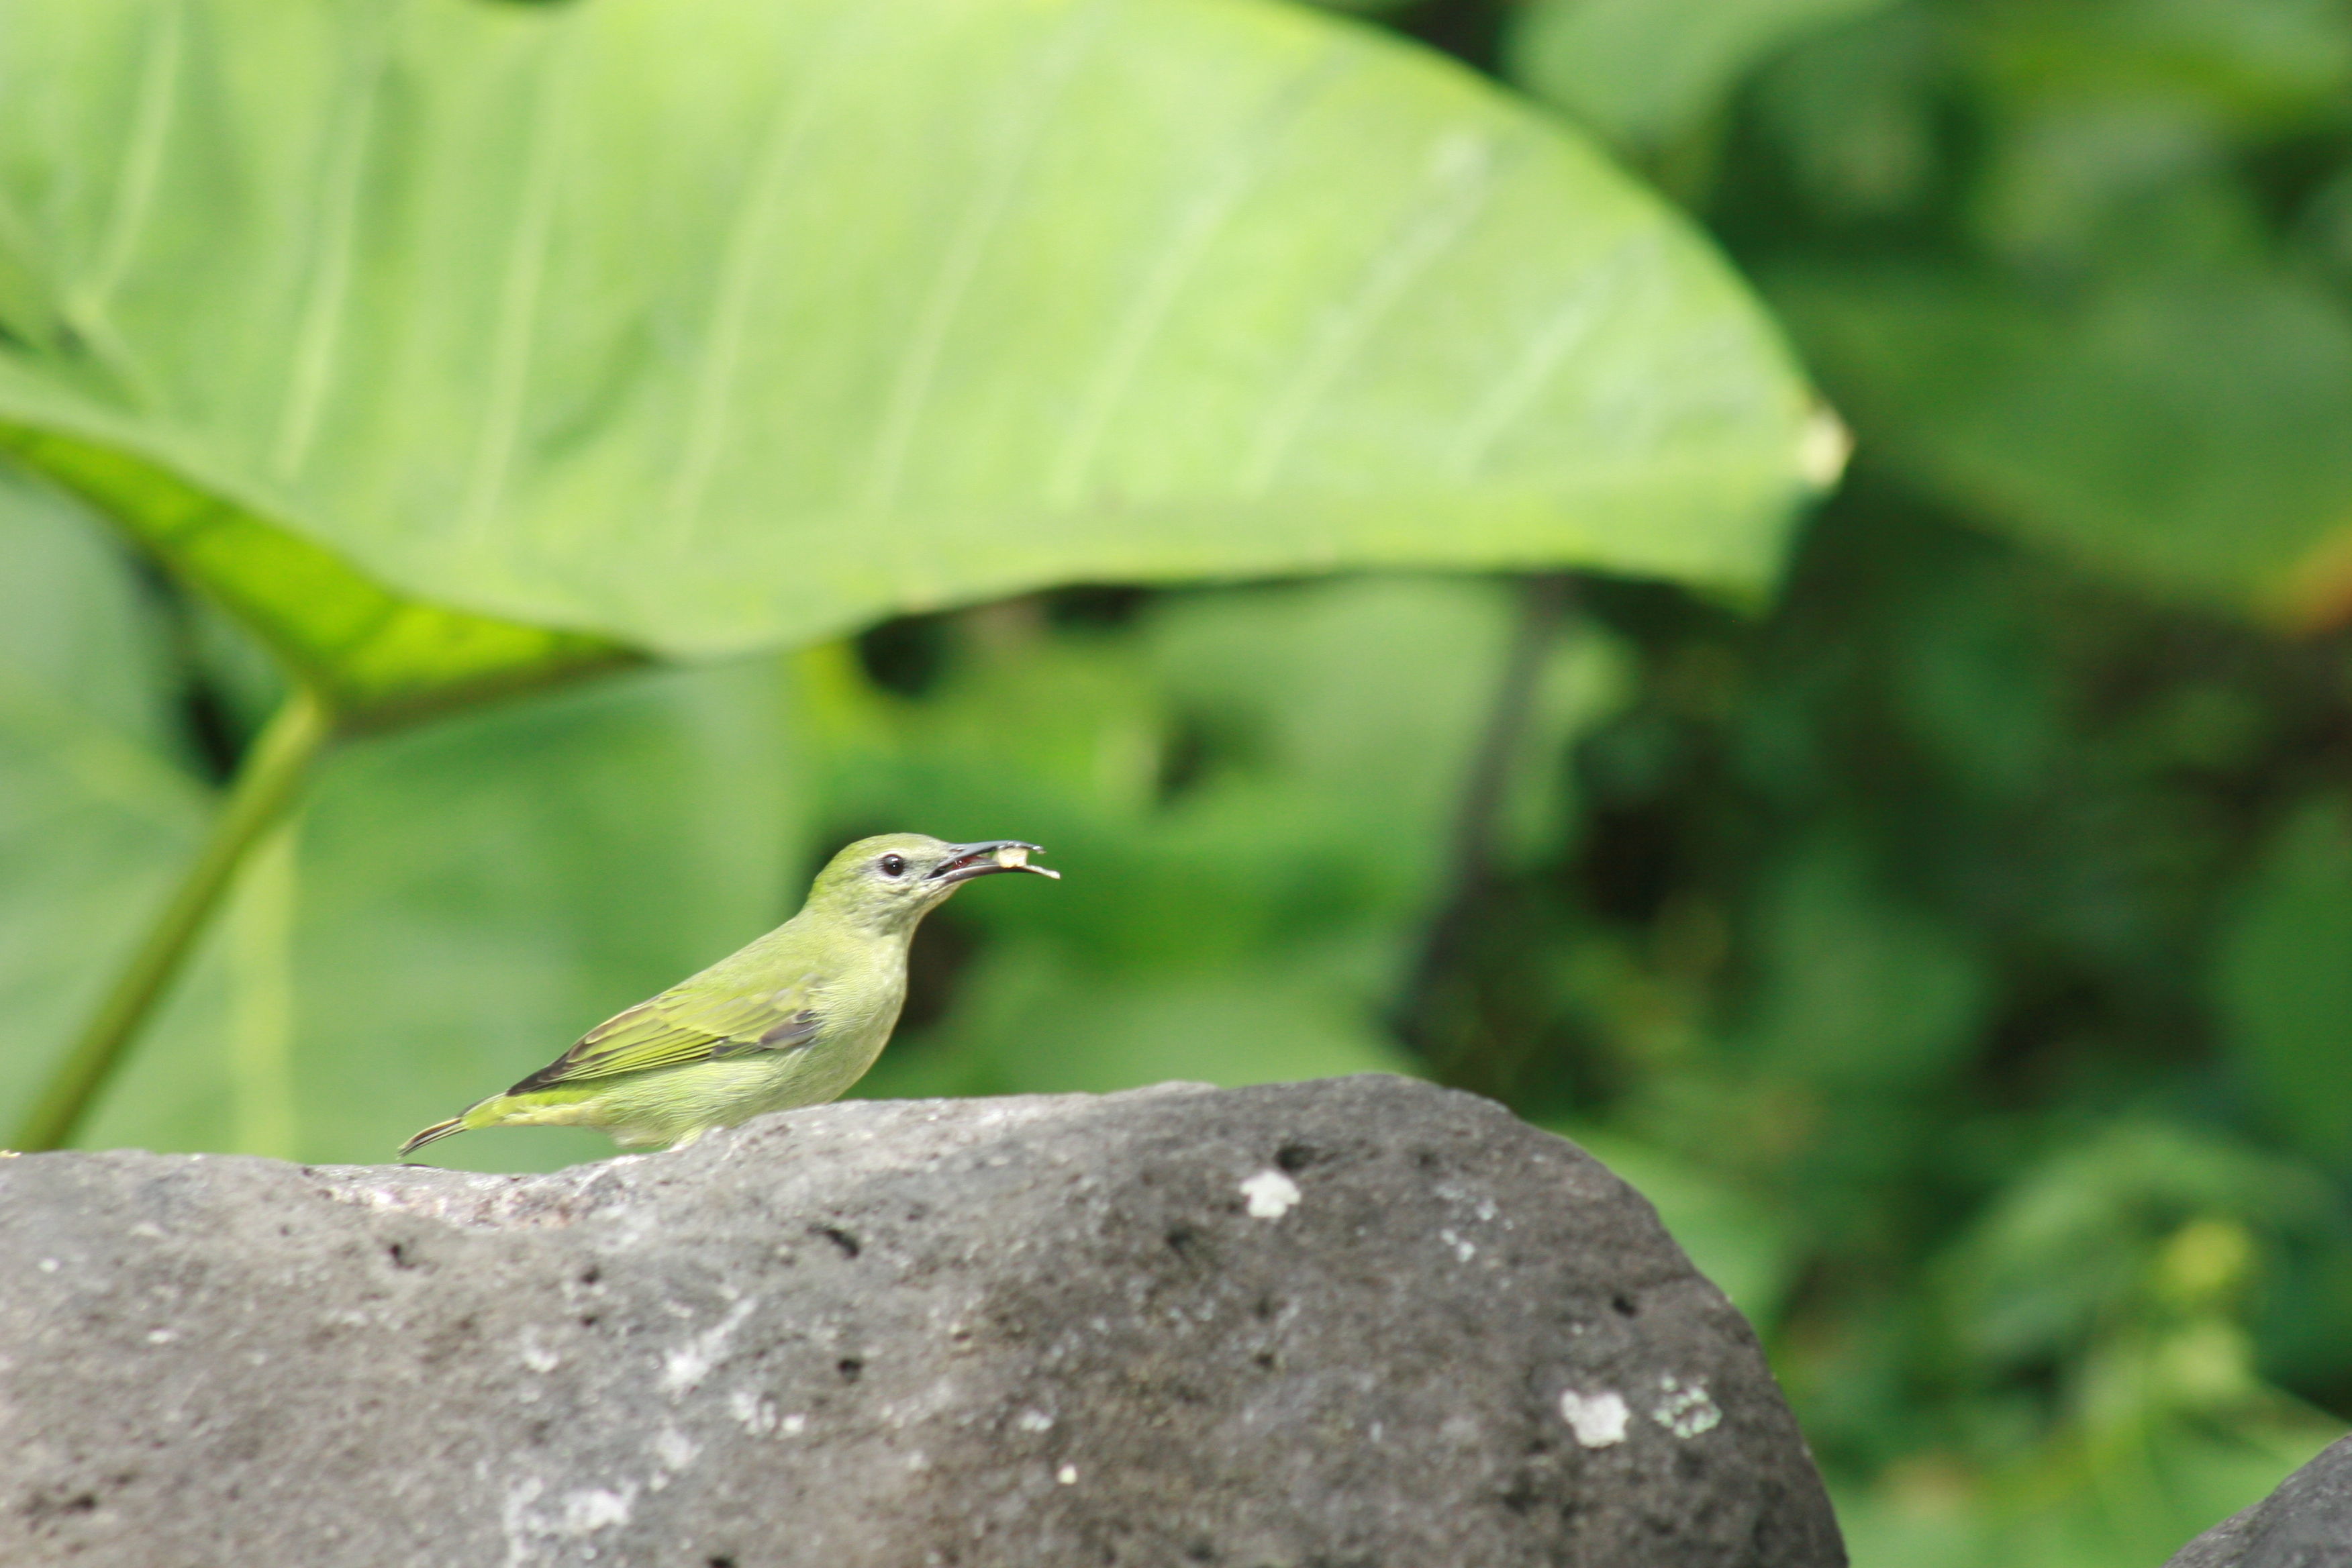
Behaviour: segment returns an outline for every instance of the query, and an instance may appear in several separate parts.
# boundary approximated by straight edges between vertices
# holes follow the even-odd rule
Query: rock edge
[[[1825,1493],[1747,1324],[1670,1241],[1648,1205],[1580,1151],[1477,1098],[1392,1078],[1225,1090],[1179,1085],[1107,1097],[839,1104],[768,1118],[685,1150],[525,1177],[130,1152],[41,1154],[0,1163],[0,1558],[14,1564],[299,1562],[325,1568],[616,1563],[706,1568],[1224,1564],[1234,1568],[1428,1568],[1428,1564],[1824,1568],[1845,1562]]]

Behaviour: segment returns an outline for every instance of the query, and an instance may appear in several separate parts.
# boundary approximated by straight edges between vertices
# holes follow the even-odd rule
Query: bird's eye
[[[902,877],[907,868],[907,860],[898,854],[888,854],[880,858],[879,865],[885,875],[893,878]]]

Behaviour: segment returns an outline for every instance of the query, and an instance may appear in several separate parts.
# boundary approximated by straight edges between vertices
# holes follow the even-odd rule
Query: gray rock
[[[253,1158],[71,1152],[0,1162],[0,1563],[169,1566],[673,1564],[685,1568],[1143,1565],[1313,1568],[1503,1568],[1511,1564],[1807,1568],[1845,1561],[1822,1485],[1747,1325],[1664,1234],[1651,1207],[1579,1150],[1472,1096],[1373,1077],[1223,1092],[1182,1085],[1116,1096],[835,1105],[770,1118],[686,1150],[517,1178],[405,1168],[306,1168]]]
[[[2265,1499],[2196,1538],[2168,1561],[2166,1568],[2352,1568],[2352,1436],[2334,1443],[2288,1478]]]

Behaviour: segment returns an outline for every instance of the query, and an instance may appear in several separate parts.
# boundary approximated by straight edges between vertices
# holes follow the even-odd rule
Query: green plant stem
[[[1524,740],[1547,658],[1567,622],[1572,597],[1572,580],[1568,574],[1549,574],[1526,578],[1521,584],[1518,624],[1499,676],[1495,698],[1462,789],[1451,837],[1452,890],[1427,930],[1393,1017],[1402,1036],[1441,1070],[1448,1067],[1447,1049],[1430,1029],[1433,997],[1492,887],[1496,826],[1515,765],[1523,761]]]
[[[335,733],[334,717],[325,702],[306,688],[297,687],[252,744],[203,849],[44,1089],[18,1134],[15,1147],[23,1152],[50,1151],[66,1145],[146,1019],[169,986],[230,886],[247,854],[287,810],[310,764]]]

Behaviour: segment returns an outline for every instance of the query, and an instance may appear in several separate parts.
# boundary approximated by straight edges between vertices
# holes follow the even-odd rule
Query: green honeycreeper
[[[996,872],[1058,873],[1028,862],[1040,847],[1011,840],[951,845],[921,834],[866,837],[845,847],[820,871],[801,910],[786,923],[685,981],[599,1025],[548,1066],[457,1116],[424,1129],[402,1145],[402,1156],[457,1131],[499,1126],[566,1125],[604,1129],[625,1149],[677,1146],[767,1111],[825,1103],[845,1092],[875,1062],[893,1030],[905,996],[908,950],[918,922],[967,880]]]

